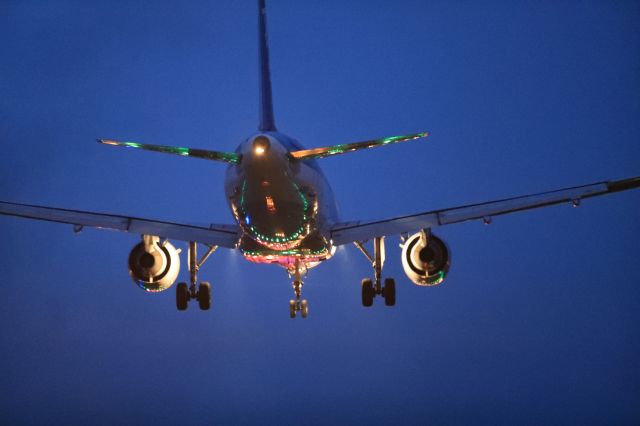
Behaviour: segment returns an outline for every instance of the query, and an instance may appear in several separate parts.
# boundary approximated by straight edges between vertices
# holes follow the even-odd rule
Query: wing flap
[[[239,237],[240,231],[237,225],[211,225],[207,227],[167,222],[124,216],[73,210],[5,202],[0,202],[0,214],[47,221],[90,227],[100,229],[106,229],[139,234],[157,235],[161,237],[186,241],[194,241],[210,245],[216,245],[228,248],[235,248]]]
[[[331,229],[331,234],[334,244],[339,245],[350,243],[356,241],[365,241],[376,237],[413,232],[422,229],[431,228],[478,219],[490,221],[491,217],[564,203],[579,204],[581,199],[632,189],[640,188],[640,176],[627,179],[602,182],[517,197],[426,212],[383,220],[367,222],[349,222],[337,224]]]

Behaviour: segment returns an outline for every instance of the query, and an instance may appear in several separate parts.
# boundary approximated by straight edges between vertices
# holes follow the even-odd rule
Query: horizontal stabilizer
[[[146,150],[198,158],[225,162],[233,164],[237,164],[240,158],[239,154],[232,152],[223,152],[181,147],[154,145],[143,144],[134,142],[123,142],[106,139],[97,139],[98,142],[103,144],[117,146],[142,149]]]
[[[326,147],[301,150],[297,151],[293,151],[289,153],[292,158],[299,160],[305,160],[321,158],[329,156],[341,154],[358,150],[371,148],[401,142],[427,137],[428,133],[426,132],[400,136],[395,136],[371,140],[346,144],[342,144]]]

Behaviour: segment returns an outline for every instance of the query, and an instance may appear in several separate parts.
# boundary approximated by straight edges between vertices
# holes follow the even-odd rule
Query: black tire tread
[[[211,287],[210,283],[206,282],[202,282],[199,286],[197,297],[199,306],[201,310],[209,310],[211,306]]]
[[[189,291],[186,283],[179,283],[176,288],[176,306],[179,311],[183,311],[187,309],[188,305],[189,297]]]
[[[386,306],[394,306],[396,302],[396,289],[395,280],[392,278],[386,278],[384,282],[384,297]]]
[[[370,307],[373,305],[373,301],[375,294],[372,281],[371,279],[366,278],[362,280],[361,287],[362,295],[361,293],[362,301],[362,305],[365,307]]]

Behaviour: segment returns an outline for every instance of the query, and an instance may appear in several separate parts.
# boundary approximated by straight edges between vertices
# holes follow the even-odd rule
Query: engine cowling
[[[160,242],[160,237],[155,236],[143,235],[143,241],[135,246],[130,253],[128,262],[130,275],[135,283],[141,288],[150,292],[159,292],[168,289],[176,280],[180,270],[180,250],[176,249],[169,241]]]
[[[447,246],[441,239],[434,235],[420,232],[409,237],[403,245],[402,256],[402,262],[405,273],[410,280],[415,284],[421,286],[434,286],[443,282],[450,267],[450,252]]]

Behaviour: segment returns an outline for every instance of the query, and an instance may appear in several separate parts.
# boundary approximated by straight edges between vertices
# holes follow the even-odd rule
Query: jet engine
[[[172,244],[167,241],[160,242],[160,238],[156,236],[144,235],[143,240],[133,248],[129,256],[129,272],[131,277],[138,286],[148,292],[159,292],[168,289],[176,280],[180,270],[180,250],[175,248]]]
[[[443,282],[450,267],[450,253],[448,248],[444,242],[436,236],[428,232],[419,232],[409,237],[404,243],[402,253],[402,262],[405,273],[410,280],[415,284],[421,286],[434,286]]]

